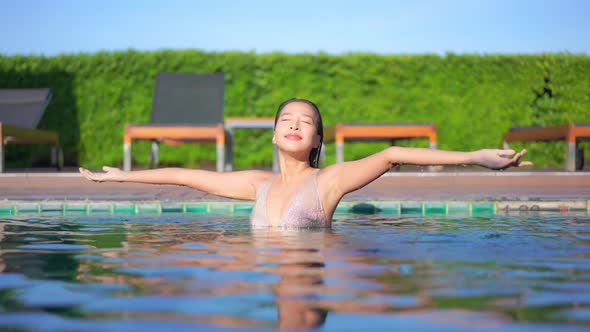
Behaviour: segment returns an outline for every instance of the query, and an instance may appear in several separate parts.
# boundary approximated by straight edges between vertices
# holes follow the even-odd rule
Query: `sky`
[[[0,0],[0,55],[30,54],[53,55],[68,53],[127,50],[196,49],[207,51],[240,51],[262,53],[277,51],[289,53],[312,53],[323,52],[333,54],[360,52],[384,54],[464,53],[497,54],[564,52],[590,54],[590,1],[582,0],[375,0],[305,0],[291,1],[269,0],[5,0]]]

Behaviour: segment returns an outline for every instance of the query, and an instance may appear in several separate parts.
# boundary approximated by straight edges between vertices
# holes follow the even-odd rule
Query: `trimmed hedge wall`
[[[58,131],[64,147],[66,164],[95,168],[104,165],[122,166],[122,136],[124,123],[144,123],[149,121],[155,75],[162,71],[201,72],[225,72],[225,116],[274,116],[279,103],[291,97],[309,98],[320,106],[326,125],[338,122],[433,122],[437,124],[439,136],[439,148],[461,150],[500,146],[502,134],[514,125],[540,125],[561,124],[569,121],[590,122],[590,58],[586,55],[557,54],[521,55],[382,55],[355,53],[343,55],[313,54],[292,55],[280,53],[260,54],[236,52],[206,52],[194,50],[143,52],[130,50],[122,52],[106,52],[52,56],[0,56],[0,88],[50,87],[53,91],[53,99],[39,127]],[[238,168],[270,166],[272,151],[270,131],[237,130],[234,160]],[[190,167],[214,167],[215,145],[188,144],[181,146],[161,146],[161,165],[178,165]],[[531,151],[528,157],[538,165],[563,166],[565,154],[565,143],[515,144],[516,149],[525,146]],[[28,165],[48,161],[47,148],[8,147],[6,155],[8,165]],[[385,147],[384,143],[354,143],[346,145],[346,159],[360,158]],[[134,143],[134,164],[148,165],[149,143]],[[407,146],[427,146],[426,140],[397,142]],[[327,148],[327,163],[334,163],[334,146],[330,143]]]

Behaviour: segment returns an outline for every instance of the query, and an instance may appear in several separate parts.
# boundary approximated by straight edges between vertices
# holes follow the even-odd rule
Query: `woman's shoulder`
[[[233,172],[235,173],[241,176],[242,176],[246,177],[251,184],[256,188],[257,188],[262,184],[272,179],[276,174],[272,172],[268,171],[258,170],[246,170],[242,171]]]
[[[333,164],[326,167],[319,169],[317,174],[319,179],[319,177],[325,178],[329,178],[333,176],[337,173],[339,168],[340,168],[340,164]]]

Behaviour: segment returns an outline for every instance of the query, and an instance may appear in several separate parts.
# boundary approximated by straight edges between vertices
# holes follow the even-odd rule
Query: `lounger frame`
[[[429,148],[437,149],[437,135],[436,126],[433,124],[386,124],[379,123],[371,124],[360,124],[338,123],[335,128],[336,158],[337,162],[344,162],[344,145],[345,141],[384,141],[382,140],[393,141],[398,139],[417,138],[428,138],[429,142]]]
[[[566,163],[565,170],[571,172],[576,171],[576,166],[577,144],[582,140],[590,140],[590,124],[586,124],[568,123],[570,124],[542,127],[522,127],[512,129],[503,135],[503,148],[509,148],[509,142],[520,141],[555,141],[564,140],[567,146],[566,151]]]

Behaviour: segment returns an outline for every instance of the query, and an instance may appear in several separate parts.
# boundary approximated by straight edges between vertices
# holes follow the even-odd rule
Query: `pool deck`
[[[386,174],[369,185],[344,197],[342,201],[383,200],[393,200],[397,201],[410,200],[432,201],[441,200],[490,200],[494,201],[525,200],[545,201],[550,200],[590,200],[590,172],[559,172],[525,171],[516,170],[501,172],[490,171],[392,172]],[[0,174],[0,201],[16,201],[20,200],[35,201],[43,200],[72,201],[88,200],[131,201],[227,201],[229,200],[186,187],[163,185],[155,185],[120,183],[95,183],[87,180],[76,172],[55,172],[51,173],[22,172]]]

